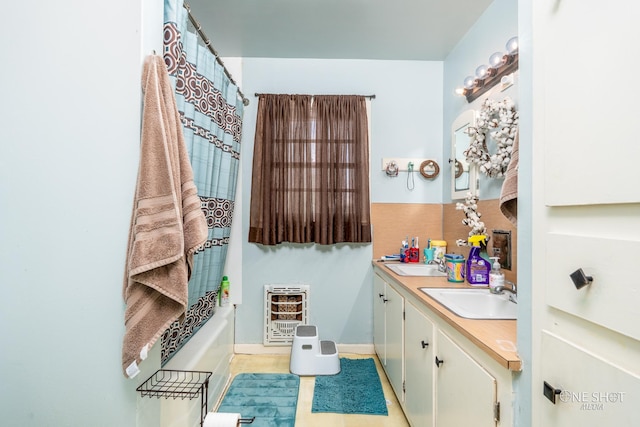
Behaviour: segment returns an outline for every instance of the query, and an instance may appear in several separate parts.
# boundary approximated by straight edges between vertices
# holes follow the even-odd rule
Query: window
[[[260,95],[254,149],[249,241],[269,245],[285,242],[331,244],[345,242],[363,243],[371,241],[369,190],[368,128],[365,97],[359,96]]]

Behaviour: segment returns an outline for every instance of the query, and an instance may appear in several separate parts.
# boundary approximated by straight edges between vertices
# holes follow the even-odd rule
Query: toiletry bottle
[[[486,235],[473,235],[468,240],[471,245],[472,245],[466,265],[466,278],[469,284],[479,286],[485,286],[489,285],[489,275],[491,268],[490,262],[481,256],[481,242],[486,242]]]
[[[230,284],[227,276],[223,276],[220,287],[219,296],[219,304],[221,307],[228,306],[229,304],[229,298]]]
[[[499,257],[490,257],[493,261],[492,269],[491,269],[489,277],[489,287],[491,292],[494,292],[495,288],[499,286],[504,286],[505,277],[503,272],[501,270],[501,266],[499,262]]]

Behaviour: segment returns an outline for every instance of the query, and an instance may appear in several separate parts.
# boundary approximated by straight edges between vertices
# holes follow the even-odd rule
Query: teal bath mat
[[[233,380],[220,405],[216,412],[240,413],[242,418],[248,418],[255,417],[255,421],[250,426],[255,427],[294,427],[295,422],[299,385],[299,376],[291,374],[278,374],[244,373],[236,376]]]
[[[352,414],[388,415],[385,399],[375,363],[372,358],[362,359],[356,359],[340,358],[341,370],[337,375],[316,377],[312,406],[312,412],[326,412]]]

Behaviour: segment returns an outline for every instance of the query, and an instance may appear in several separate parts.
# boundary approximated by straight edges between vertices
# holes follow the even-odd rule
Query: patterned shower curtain
[[[185,139],[202,208],[208,223],[208,239],[203,248],[195,253],[194,268],[189,284],[189,308],[185,320],[181,323],[176,321],[162,336],[162,363],[166,363],[215,312],[216,301],[227,251],[233,212],[238,171],[243,113],[243,102],[238,96],[238,89],[225,74],[223,67],[206,47],[199,44],[197,34],[187,30],[188,12],[183,6],[183,0],[164,0],[164,59],[174,86],[177,104],[182,120]]]

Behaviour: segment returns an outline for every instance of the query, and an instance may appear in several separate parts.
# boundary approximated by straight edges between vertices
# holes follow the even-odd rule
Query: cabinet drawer
[[[640,241],[599,238],[553,233],[547,233],[545,292],[546,303],[550,306],[631,337],[640,341],[640,323],[631,319],[639,319],[638,305],[629,303],[630,300],[638,301],[640,297],[637,285],[637,270],[640,266],[634,260],[640,252]],[[593,277],[593,283],[578,290],[570,279],[570,274],[581,267],[585,274]]]
[[[541,353],[542,363],[542,379],[559,391],[554,404],[543,396],[541,426],[583,426],[587,427],[616,426],[630,426],[638,424],[638,408],[640,393],[640,377],[624,370],[572,343],[547,331],[542,331],[542,346],[545,350]],[[533,388],[543,395],[543,383]]]

